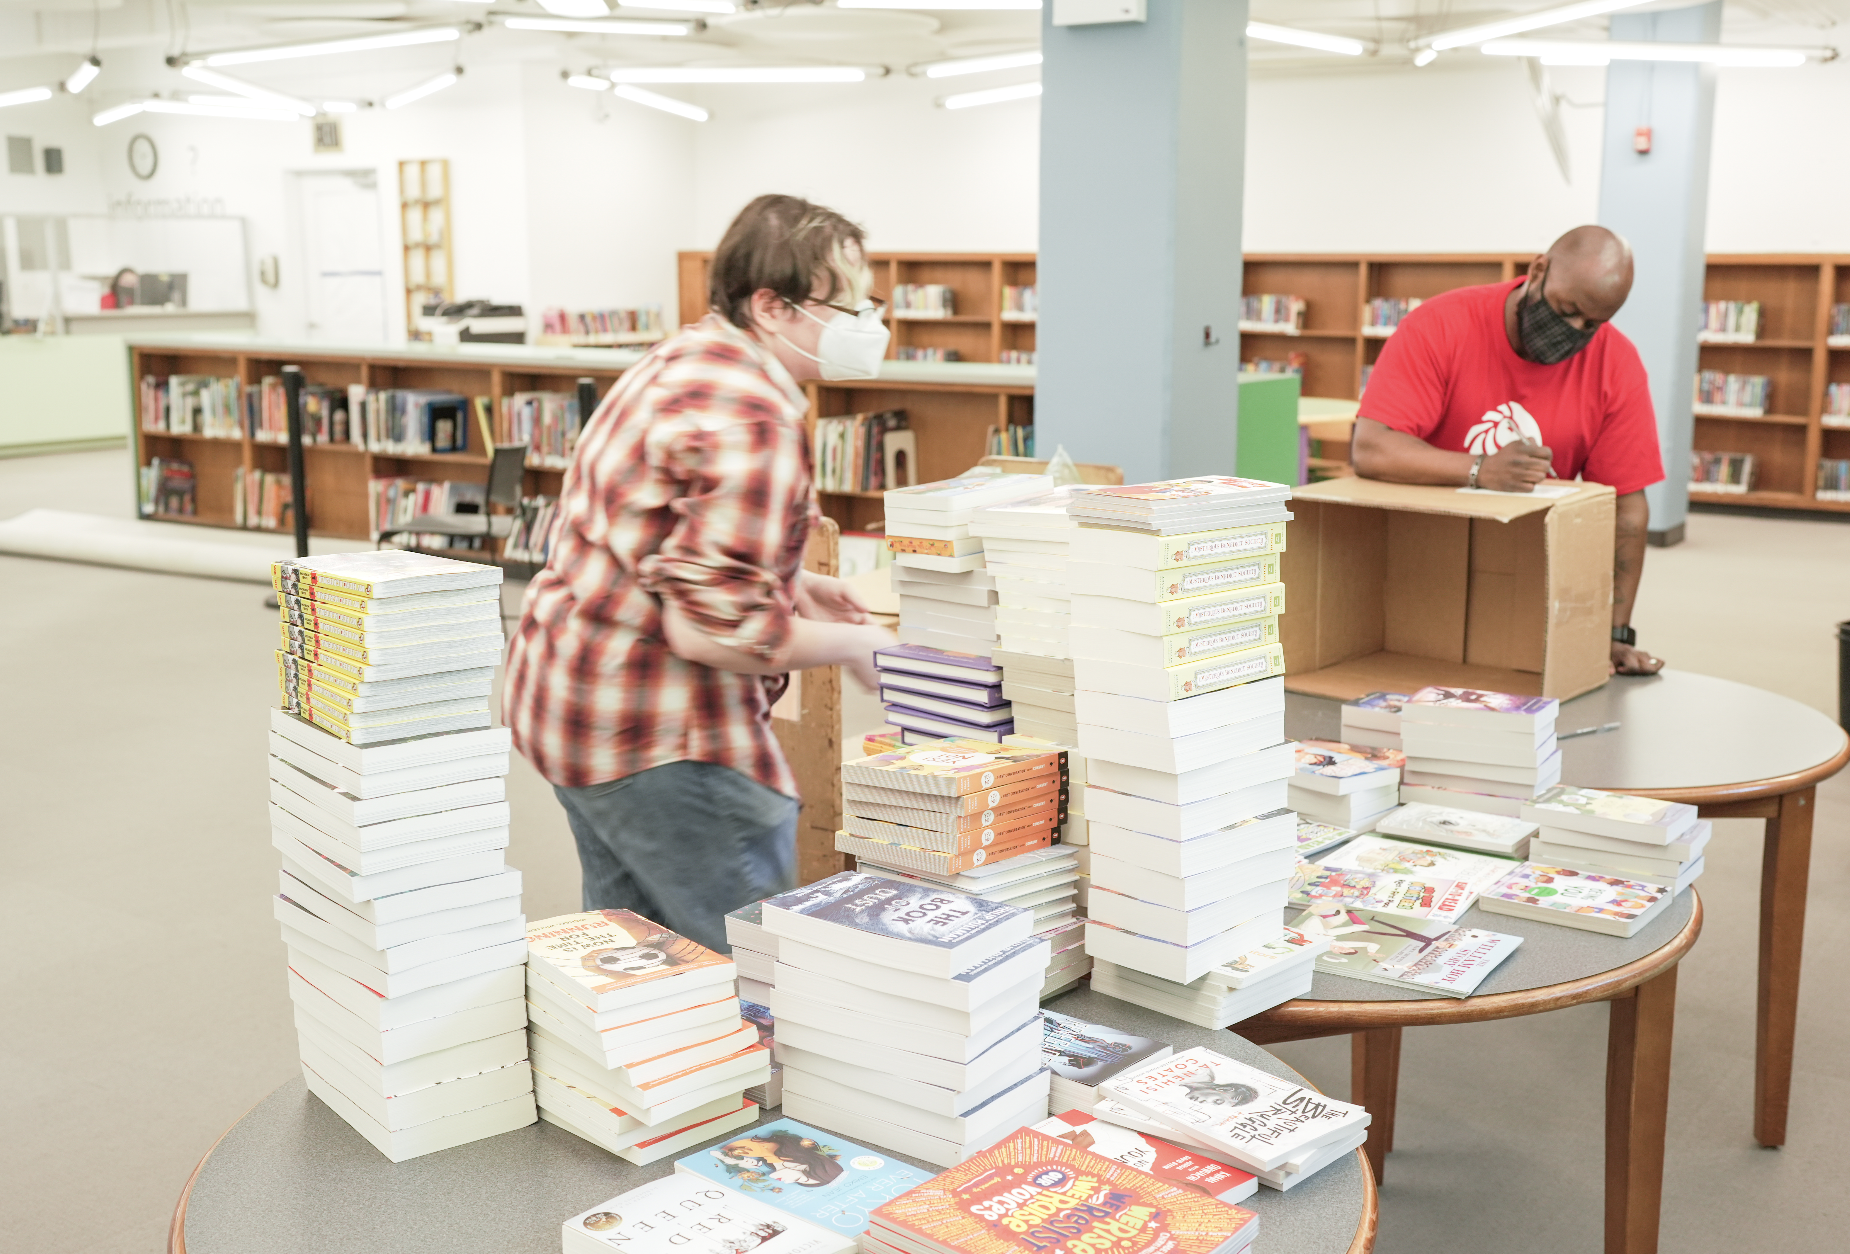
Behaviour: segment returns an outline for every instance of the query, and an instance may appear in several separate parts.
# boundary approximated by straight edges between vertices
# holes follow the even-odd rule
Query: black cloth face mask
[[[1583,329],[1574,327],[1547,302],[1543,293],[1547,276],[1546,271],[1533,297],[1521,302],[1518,313],[1518,329],[1524,356],[1540,364],[1559,364],[1585,348],[1597,331],[1597,325]]]

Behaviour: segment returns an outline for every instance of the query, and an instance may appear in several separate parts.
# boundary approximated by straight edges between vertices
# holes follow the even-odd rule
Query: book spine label
[[[1234,528],[1202,534],[1168,537],[1159,559],[1158,569],[1165,570],[1185,567],[1243,556],[1280,552],[1285,549],[1286,529],[1283,522],[1244,528]]]
[[[951,558],[965,555],[958,552],[958,542],[951,540],[918,537],[890,536],[886,538],[886,546],[891,553],[906,553]]]
[[[1279,581],[1279,562],[1276,555],[1266,555],[1254,560],[1187,568],[1169,572],[1158,579],[1158,598],[1164,600],[1209,595],[1221,590]]]
[[[1270,615],[1262,619],[1173,637],[1165,641],[1167,663],[1171,665],[1191,663],[1225,654],[1279,643],[1278,616]]]
[[[1167,668],[1169,699],[1183,698],[1264,679],[1284,672],[1284,661],[1281,646],[1267,645],[1257,649],[1218,657],[1204,664]]]
[[[313,596],[316,588],[321,587],[371,598],[375,586],[369,581],[338,578],[303,568],[292,561],[280,561],[272,564],[273,587],[278,592],[301,596]]]
[[[1193,604],[1173,605],[1166,607],[1166,630],[1170,633],[1181,633],[1212,626],[1228,624],[1253,618],[1282,613],[1284,608],[1284,586],[1280,584],[1273,588],[1233,591],[1221,596],[1210,595]]]

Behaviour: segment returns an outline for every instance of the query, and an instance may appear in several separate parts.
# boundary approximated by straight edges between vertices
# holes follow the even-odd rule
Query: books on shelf
[[[1036,350],[1001,349],[997,360],[1001,364],[1033,366],[1037,364],[1038,355]]]
[[[1334,914],[1307,913],[1298,921],[1301,926],[1328,939],[1330,948],[1316,959],[1316,970],[1368,982],[1421,990],[1459,998],[1472,995],[1488,975],[1520,946],[1523,938],[1474,928],[1459,928],[1440,920],[1416,920],[1364,910],[1352,910]]]
[[[143,517],[191,517],[197,515],[197,491],[194,464],[186,459],[161,458],[157,456],[138,468],[139,513]]]
[[[1703,302],[1698,317],[1698,343],[1735,344],[1755,342],[1759,330],[1762,306],[1760,301],[1714,300]]]
[[[526,466],[539,468],[563,469],[568,465],[585,417],[580,414],[576,393],[540,391],[529,391],[503,396],[492,424],[495,445],[523,444],[528,447]]]
[[[233,468],[232,476],[234,525],[247,529],[286,531],[293,529],[292,484],[288,473],[249,469],[240,466]]]
[[[561,518],[558,509],[558,498],[544,495],[522,498],[512,527],[502,550],[502,557],[507,560],[543,564],[549,559]]]
[[[906,284],[896,284],[892,291],[889,306],[891,316],[896,319],[941,319],[955,316],[955,293],[950,286],[942,284]]]
[[[1283,359],[1260,358],[1243,361],[1241,365],[1241,372],[1255,374],[1289,374],[1302,377],[1308,365],[1308,354],[1303,352],[1292,352]]]
[[[759,1254],[853,1254],[857,1247],[853,1234],[823,1227],[699,1175],[678,1171],[630,1190],[563,1222],[562,1247],[564,1254],[607,1254],[614,1249],[640,1254],[739,1254],[747,1248]]]
[[[816,491],[840,493],[880,492],[886,489],[886,434],[909,429],[905,410],[888,410],[817,419],[812,434],[812,460]]]
[[[1623,937],[1633,936],[1667,907],[1676,894],[1674,886],[1533,863],[1523,863],[1482,892],[1477,903],[1485,913],[1502,914]]]
[[[1002,456],[1031,458],[1035,456],[1034,431],[1032,424],[1011,424],[999,427],[993,425],[987,428],[985,440],[985,456]]]
[[[369,389],[360,384],[350,388],[350,407],[359,415],[356,426],[360,442],[372,452],[402,455],[420,455],[467,452],[470,447],[470,428],[476,424],[474,400],[456,393],[431,389]]]
[[[378,540],[387,532],[421,515],[480,515],[486,512],[486,486],[480,483],[454,480],[433,481],[404,477],[374,477],[368,481],[368,501],[371,538]],[[438,534],[407,534],[406,542],[421,548],[480,548],[485,537],[449,536]]]
[[[1023,285],[1004,285],[1002,289],[1000,319],[1006,322],[1035,322],[1038,318],[1038,286],[1033,284]]]
[[[962,359],[959,349],[946,347],[901,345],[895,349],[895,360],[918,362],[954,362]]]
[[[1839,501],[1850,500],[1850,459],[1837,459],[1823,458],[1819,460],[1815,494],[1818,499]]]
[[[1301,332],[1307,304],[1304,298],[1290,295],[1250,294],[1243,297],[1238,329],[1243,333],[1268,333],[1296,335]]]
[[[1695,376],[1693,412],[1700,416],[1737,417],[1760,417],[1765,415],[1770,401],[1771,382],[1768,376],[1735,374],[1711,370],[1702,370]]]
[[[601,309],[569,312],[559,307],[546,308],[541,315],[540,336],[561,339],[575,346],[600,347],[653,343],[665,337],[666,329],[660,306]]]
[[[1690,457],[1690,491],[1695,492],[1734,494],[1744,494],[1753,490],[1756,468],[1755,454],[1716,452],[1692,450]]]
[[[144,375],[139,384],[138,409],[140,429],[146,432],[177,434],[195,434],[219,438],[238,439],[244,434],[243,410],[240,381],[234,377],[176,374],[164,378],[151,375]]]
[[[1393,333],[1405,316],[1422,303],[1421,298],[1385,298],[1377,297],[1369,300],[1363,309],[1362,335],[1369,338],[1384,338]]]

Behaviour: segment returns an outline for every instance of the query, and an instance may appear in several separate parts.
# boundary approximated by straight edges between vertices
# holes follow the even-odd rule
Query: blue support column
[[[1035,443],[1044,456],[1062,443],[1076,460],[1120,465],[1128,482],[1204,473],[1232,473],[1236,467],[1246,71],[1247,0],[1155,0],[1146,22],[1055,28],[1050,4],[1044,9],[1041,139],[1038,366]]]
[[[1635,342],[1649,375],[1667,481],[1646,489],[1651,543],[1661,545],[1680,543],[1688,510],[1688,467],[1693,434],[1692,385],[1697,368],[1697,318],[1704,285],[1706,216],[1716,70],[1711,66],[1686,63],[1619,61],[1608,66],[1598,222],[1625,236],[1634,245],[1635,281],[1631,296],[1613,323]],[[1688,8],[1611,16],[1609,34],[1612,40],[1695,43],[1719,41],[1722,0],[1712,0]],[[1636,153],[1633,140],[1639,127],[1651,128],[1650,152]]]

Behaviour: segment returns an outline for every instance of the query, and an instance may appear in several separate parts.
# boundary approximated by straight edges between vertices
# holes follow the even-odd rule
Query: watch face
[[[137,178],[145,180],[152,178],[158,167],[158,154],[154,141],[147,134],[137,134],[130,139],[128,149],[128,160],[131,171]]]

